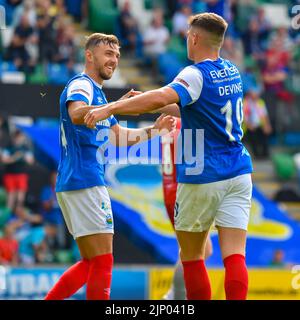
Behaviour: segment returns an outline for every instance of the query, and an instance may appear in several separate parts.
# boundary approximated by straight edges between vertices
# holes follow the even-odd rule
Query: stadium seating
[[[273,165],[274,165],[275,172],[278,178],[284,180],[288,180],[295,176],[296,172],[296,167],[292,156],[288,154],[284,153],[277,153],[272,156]]]
[[[70,77],[70,72],[65,64],[55,64],[49,63],[47,67],[47,71],[48,81],[50,84],[66,84],[68,81]]]
[[[42,64],[41,66],[40,64],[36,66],[34,73],[28,75],[27,80],[28,83],[33,84],[37,84],[46,83],[48,82],[48,78],[44,68]]]
[[[182,39],[180,37],[176,36],[172,36],[169,43],[168,47],[168,51],[175,53],[177,57],[180,61],[185,62],[187,58],[187,53],[186,46]]]
[[[101,7],[98,0],[90,0],[89,3],[89,28],[94,31],[100,32],[109,33],[109,34],[114,33],[116,21],[119,14],[119,12],[114,6],[113,0],[101,0]],[[102,9],[105,8],[105,10]]]
[[[55,253],[55,260],[59,263],[61,263],[68,264],[73,262],[73,256],[72,251],[68,250],[57,250]]]
[[[158,60],[158,64],[159,70],[163,75],[165,83],[170,83],[178,73],[184,66],[182,62],[180,62],[175,53],[169,52],[168,53],[162,54],[159,56]]]

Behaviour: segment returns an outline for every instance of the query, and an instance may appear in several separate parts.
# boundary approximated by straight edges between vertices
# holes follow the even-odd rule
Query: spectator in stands
[[[254,59],[258,61],[262,61],[264,58],[264,45],[265,35],[264,33],[260,33],[259,27],[259,23],[255,17],[250,20],[250,21],[249,25],[246,31],[242,36],[243,43],[244,47],[244,51],[246,55],[251,55]]]
[[[256,158],[264,159],[269,157],[269,147],[268,138],[272,131],[270,123],[266,106],[264,100],[260,96],[258,90],[253,88],[249,90],[245,97],[244,102],[244,117],[246,129],[246,138],[249,142],[251,146],[253,153]]]
[[[8,60],[12,60],[17,68],[21,71],[28,72],[32,72],[36,62],[33,56],[30,55],[28,48],[29,44],[35,45],[37,42],[37,37],[34,28],[31,26],[27,15],[23,15],[21,19],[20,23],[16,28],[10,45],[8,49],[7,58]]]
[[[25,15],[28,17],[29,23],[33,28],[36,24],[36,11],[35,4],[34,0],[24,0],[22,4],[16,8],[13,19],[13,21],[12,25],[15,27],[19,25],[21,20],[22,16]]]
[[[161,11],[155,11],[151,25],[147,28],[143,38],[144,40],[144,53],[147,58],[151,61],[153,68],[154,73],[156,73],[156,62],[159,55],[166,52],[168,42],[170,37],[168,29],[164,25],[163,15]]]
[[[43,222],[43,216],[38,212],[31,211],[30,209],[24,207],[18,206],[14,211],[15,215],[12,217],[12,221],[15,221],[19,223],[20,224],[19,227],[21,227],[24,225],[28,224],[32,226],[38,226],[42,224]]]
[[[274,251],[274,254],[272,260],[270,264],[270,267],[280,268],[284,268],[286,265],[286,263],[284,261],[284,251],[280,249],[278,249]]]
[[[226,6],[229,2],[228,0],[204,0],[207,4],[207,11],[215,13],[227,19],[229,17],[225,14],[228,13],[226,10],[227,9]]]
[[[15,230],[13,225],[11,224],[7,224],[4,229],[4,234],[2,238],[0,238],[0,265],[17,265],[19,261],[18,249],[19,247],[18,241],[15,238]]]
[[[39,60],[42,62],[48,61],[53,62],[56,54],[57,53],[56,48],[56,34],[54,26],[55,24],[56,18],[55,14],[57,13],[55,9],[51,6],[51,2],[49,0],[37,1],[37,29],[39,37]]]
[[[10,136],[8,123],[4,116],[0,114],[0,151],[1,153],[1,149],[7,147],[8,145]]]
[[[56,256],[55,257],[55,252],[59,249],[60,249],[59,243],[57,241],[57,226],[54,224],[48,223],[47,222],[43,228],[44,230],[44,238],[40,246],[39,245],[36,251],[36,262],[39,263],[51,263],[55,262]]]
[[[187,5],[182,5],[180,9],[176,12],[173,18],[172,24],[173,26],[173,32],[174,34],[180,36],[185,42],[186,38],[188,29],[188,19],[192,13],[191,7]]]
[[[61,247],[65,247],[66,242],[65,235],[65,230],[63,218],[62,213],[58,204],[55,191],[56,179],[56,172],[52,172],[50,176],[50,183],[43,188],[40,199],[41,202],[43,219],[45,223],[49,223],[55,225],[57,228],[57,239]]]
[[[19,251],[21,263],[29,266],[35,264],[33,263],[53,262],[53,258],[52,253],[50,256],[47,254],[49,249],[48,242],[47,238],[51,239],[56,236],[56,227],[50,224],[46,224],[43,226],[34,227],[27,230],[27,234],[20,240],[19,244],[20,248]]]
[[[268,50],[266,52],[266,57],[271,56],[274,60],[274,64],[276,63],[278,66],[283,67],[287,67],[289,64],[291,58],[291,54],[293,47],[293,43],[291,39],[290,39],[286,28],[279,28],[273,35],[270,39],[270,42]]]
[[[59,30],[58,29],[56,44],[57,42],[57,54],[55,58],[55,61],[59,63],[63,63],[68,65],[69,69],[72,69],[75,61],[75,48],[74,39],[75,35],[73,26],[68,24],[63,26],[65,27]]]
[[[138,25],[136,19],[132,16],[131,12],[130,3],[128,0],[126,0],[120,13],[118,20],[118,27],[120,35],[119,36],[121,40],[122,46],[125,50],[127,50],[131,52],[135,51],[137,44],[139,33]]]
[[[277,56],[270,54],[266,56],[266,64],[262,71],[262,77],[264,84],[266,93],[267,92],[273,94],[277,97],[284,89],[284,82],[287,78],[288,73],[286,68],[278,63],[279,61]]]
[[[270,21],[269,21],[265,15],[265,11],[263,7],[258,7],[256,14],[252,17],[257,21],[258,27],[258,32],[261,44],[263,49],[266,49],[268,41],[269,36],[272,29]]]
[[[234,41],[233,38],[228,36],[224,39],[224,43],[222,48],[221,50],[221,54],[222,58],[227,59],[234,63],[239,69],[243,69],[243,62],[244,58],[242,54],[242,49],[239,42],[238,41]]]
[[[15,211],[17,207],[23,208],[24,204],[25,196],[28,189],[28,181],[27,166],[33,164],[34,160],[33,155],[30,149],[27,145],[25,136],[19,131],[16,131],[12,137],[12,141],[11,145],[4,149],[2,153],[2,161],[5,165],[5,173],[3,178],[4,186],[8,195],[7,202],[7,206],[11,211]]]
[[[21,4],[23,0],[1,0],[0,3],[0,5],[4,5],[6,13],[6,21],[7,25],[11,25],[17,7]]]
[[[176,12],[178,5],[178,0],[166,0],[166,5],[168,17],[173,17]]]

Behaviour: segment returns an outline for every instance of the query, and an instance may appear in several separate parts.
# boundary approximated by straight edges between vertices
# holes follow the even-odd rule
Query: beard
[[[102,67],[97,67],[98,71],[98,74],[101,79],[106,80],[110,80],[112,76],[115,69],[114,69],[111,71],[106,70],[106,67],[104,66],[100,66]]]

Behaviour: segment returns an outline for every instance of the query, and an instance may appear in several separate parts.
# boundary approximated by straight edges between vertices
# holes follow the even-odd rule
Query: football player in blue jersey
[[[85,70],[71,79],[63,90],[60,99],[60,159],[56,187],[57,198],[69,231],[77,242],[82,258],[79,262],[67,270],[46,296],[45,300],[61,300],[69,297],[85,284],[87,285],[87,300],[106,300],[110,298],[110,292],[113,262],[112,248],[113,230],[113,218],[110,200],[104,181],[104,169],[105,159],[104,154],[108,138],[114,137],[113,143],[118,145],[123,141],[126,145],[130,145],[147,140],[164,131],[172,131],[175,126],[175,119],[171,116],[162,116],[158,118],[153,126],[139,129],[128,129],[119,125],[113,115],[102,121],[98,121],[91,129],[84,124],[84,118],[88,111],[103,107],[107,101],[102,89],[103,81],[111,78],[120,58],[119,41],[115,36],[96,33],[88,37],[85,49]],[[123,99],[139,94],[135,91],[130,91]]]
[[[178,144],[177,175],[178,184],[175,209],[175,228],[180,247],[187,295],[187,299],[211,299],[211,289],[210,282],[204,262],[205,245],[210,227],[214,223],[218,230],[220,247],[225,268],[225,291],[227,299],[246,299],[248,288],[248,275],[245,259],[246,236],[252,195],[252,164],[250,156],[241,141],[243,134],[242,128],[243,114],[243,87],[239,71],[231,62],[220,57],[220,52],[227,27],[226,21],[221,17],[213,13],[202,13],[191,17],[187,38],[188,57],[195,63],[181,71],[172,83],[162,88],[144,93],[131,99],[112,103],[101,109],[90,111],[85,118],[85,123],[92,127],[97,121],[109,118],[112,114],[127,113],[138,114],[157,110],[176,115],[180,112],[182,126]]]

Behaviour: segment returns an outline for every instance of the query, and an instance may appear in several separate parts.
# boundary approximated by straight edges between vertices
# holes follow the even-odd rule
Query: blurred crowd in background
[[[84,36],[92,31],[107,31],[108,24],[112,24],[111,30],[121,39],[122,54],[143,70],[150,73],[157,85],[170,82],[182,68],[189,64],[186,55],[186,35],[188,27],[188,18],[191,14],[208,11],[221,15],[230,23],[221,53],[222,57],[235,63],[241,72],[244,85],[244,127],[245,137],[255,158],[267,160],[270,156],[270,136],[276,139],[279,133],[294,129],[293,125],[298,118],[299,109],[295,108],[295,101],[300,92],[299,80],[300,76],[300,34],[289,25],[277,25],[265,13],[263,4],[272,2],[285,5],[286,16],[291,18],[291,7],[299,1],[211,0],[139,0],[151,16],[146,24],[135,15],[131,1],[97,0],[0,0],[0,5],[6,8],[6,28],[0,32],[0,81],[20,83],[43,83],[64,84],[73,74],[82,71]],[[51,172],[49,180],[41,191],[37,207],[34,211],[26,206],[26,194],[28,190],[28,169],[35,161],[30,143],[22,133],[9,125],[8,120],[0,116],[0,162],[3,173],[3,189],[0,189],[0,228],[2,232],[0,239],[0,264],[26,264],[58,262],[71,262],[79,256],[73,241],[67,234],[54,191],[56,172]],[[100,17],[107,13],[109,23],[102,27],[100,18],[95,20],[98,8]]]

